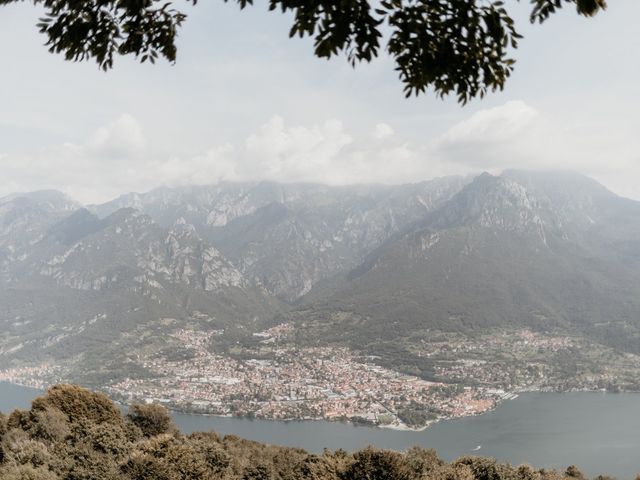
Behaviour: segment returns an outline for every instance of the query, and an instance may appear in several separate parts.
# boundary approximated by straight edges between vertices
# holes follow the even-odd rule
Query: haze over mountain
[[[208,331],[223,330],[232,339],[284,320],[297,324],[304,342],[337,342],[372,351],[382,343],[410,341],[431,332],[450,331],[472,334],[500,327],[525,327],[541,331],[563,331],[627,351],[640,352],[640,202],[620,198],[589,178],[574,173],[508,171],[499,176],[449,177],[409,185],[334,187],[312,184],[226,183],[205,187],[161,188],[142,194],[127,194],[105,204],[82,207],[58,192],[21,193],[0,199],[0,364],[6,366],[50,361],[68,365],[68,375],[77,374],[79,366],[98,383],[136,372],[136,358],[164,349],[167,321]]]
[[[370,253],[362,264],[337,278],[304,309],[304,314],[321,311],[319,323],[329,336],[331,331],[343,337],[349,330],[359,340],[411,335],[422,329],[473,331],[499,326],[522,326],[545,330],[559,329],[584,333],[601,341],[637,351],[640,346],[636,330],[640,317],[640,203],[619,198],[588,178],[566,173],[544,174],[509,171],[498,177],[483,173],[440,207],[424,215],[419,221],[409,224]],[[337,324],[326,321],[327,317],[340,318]]]
[[[159,189],[143,195],[129,194],[103,205],[90,207],[97,215],[104,216],[123,207],[133,207],[150,215],[160,224],[168,226],[181,219],[193,225],[200,235],[213,243],[251,281],[264,285],[269,292],[288,302],[292,302],[308,292],[319,280],[354,266],[391,234],[436,207],[459,190],[466,181],[462,178],[451,177],[415,184],[396,187],[375,186],[337,187],[310,184],[244,183],[222,184],[210,187],[192,187],[173,189]]]

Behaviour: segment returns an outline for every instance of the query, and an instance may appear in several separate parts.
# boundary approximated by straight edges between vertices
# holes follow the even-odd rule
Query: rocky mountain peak
[[[37,207],[44,210],[52,212],[69,212],[81,207],[81,205],[70,197],[62,192],[55,190],[42,190],[30,192],[20,193],[13,194],[0,198],[0,205],[12,202],[17,205]]]
[[[544,223],[541,216],[540,200],[521,184],[509,178],[483,173],[466,186],[447,203],[441,210],[434,212],[430,222],[431,228],[452,228],[458,226],[474,226],[484,228],[493,228],[523,233],[532,229],[538,231],[542,228]]]

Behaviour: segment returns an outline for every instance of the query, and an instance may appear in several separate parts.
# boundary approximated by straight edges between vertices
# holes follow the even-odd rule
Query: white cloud
[[[526,38],[518,52],[518,66],[503,90],[459,109],[454,96],[441,101],[430,94],[418,98],[404,99],[402,87],[388,55],[352,69],[342,56],[327,62],[313,57],[313,41],[286,38],[291,18],[254,9],[239,10],[217,2],[202,2],[181,31],[177,64],[140,65],[131,59],[118,58],[114,70],[104,74],[92,63],[70,63],[46,51],[33,25],[37,11],[18,4],[4,6],[0,29],[0,55],[4,59],[0,88],[5,93],[0,104],[0,151],[8,154],[0,160],[0,192],[59,187],[85,201],[103,200],[127,190],[145,190],[160,184],[212,183],[221,179],[271,178],[284,181],[303,180],[335,183],[415,181],[450,173],[509,168],[573,168],[595,176],[617,191],[640,198],[640,136],[636,135],[640,119],[639,63],[627,60],[640,46],[635,20],[640,12],[640,1],[627,0],[614,4],[585,28],[584,20],[573,14],[544,26],[522,24]],[[516,2],[515,8],[526,18],[528,5]],[[275,111],[284,117],[260,127]]]
[[[450,161],[481,169],[500,168],[506,166],[521,153],[517,144],[522,138],[528,136],[528,132],[540,114],[532,107],[521,101],[510,101],[501,106],[491,108],[478,111],[469,118],[454,125],[441,136],[435,140],[433,147],[436,151]]]
[[[168,159],[154,162],[151,167],[155,174],[157,184],[174,186],[179,185],[204,185],[217,183],[221,181],[233,181],[241,179],[237,171],[236,150],[232,144],[225,144],[218,147],[213,147],[201,154],[188,159],[183,159],[174,156]]]
[[[473,173],[483,170],[498,172],[506,168],[574,169],[595,177],[619,193],[640,198],[636,179],[640,178],[640,142],[630,127],[603,130],[601,124],[550,115],[521,101],[479,111],[452,126],[437,138],[418,144],[409,142],[386,124],[380,123],[359,134],[353,133],[339,120],[332,119],[317,125],[289,125],[281,116],[274,116],[238,144],[224,143],[190,155],[154,150],[139,122],[132,115],[123,115],[107,125],[99,128],[83,143],[67,143],[36,151],[0,155],[0,167],[6,180],[0,186],[0,194],[45,188],[61,189],[83,202],[101,202],[128,191],[145,191],[161,185],[212,184],[221,181],[271,180],[285,182],[313,182],[333,184],[416,182],[442,175]]]
[[[479,111],[469,118],[454,125],[432,142],[430,149],[431,156],[443,163],[453,163],[479,170],[497,172],[508,168],[531,169],[551,169],[574,170],[593,177],[620,194],[640,199],[639,181],[640,177],[640,139],[622,118],[605,118],[597,116],[584,116],[576,112],[543,112],[521,101],[513,101],[500,106]]]
[[[237,146],[229,143],[211,147],[204,152],[190,156],[156,152],[151,148],[138,121],[130,115],[123,115],[116,120],[98,129],[83,144],[67,143],[38,151],[0,156],[0,166],[13,183],[0,186],[0,194],[45,188],[58,188],[85,203],[104,201],[127,191],[144,191],[161,185],[212,184],[220,181],[269,180],[285,182],[313,182],[333,184],[372,183],[394,183],[416,181],[457,170],[455,164],[449,171],[428,161],[424,146],[414,146],[399,139],[388,125],[376,124],[374,137],[357,138],[347,130],[341,121],[332,119],[319,125],[303,126],[288,126],[282,117],[274,116]]]
[[[538,115],[537,110],[522,101],[509,101],[503,105],[478,111],[469,118],[458,123],[448,130],[442,138],[444,144],[459,146],[466,144],[484,144],[508,141],[521,134],[533,121]]]
[[[141,187],[148,188],[155,186],[155,174],[142,158],[147,151],[146,142],[140,124],[130,115],[125,114],[109,124],[96,130],[85,143],[78,144],[69,142],[31,152],[13,153],[7,154],[0,158],[0,166],[7,177],[13,179],[10,186],[3,184],[0,188],[2,193],[50,188],[63,190],[81,201],[89,202],[105,200],[125,191]]]
[[[395,133],[393,128],[389,124],[384,123],[377,124],[373,133],[373,137],[377,139],[381,139],[386,138],[391,136]]]
[[[337,159],[353,141],[352,137],[344,131],[344,127],[339,120],[329,120],[320,126],[308,127],[287,127],[282,117],[274,116],[254,134],[250,135],[245,142],[245,150],[239,162],[242,169],[242,177],[247,178],[261,177],[269,180],[308,181],[312,180],[332,183],[333,170]]]
[[[436,165],[428,156],[424,145],[413,145],[399,138],[388,124],[379,124],[375,126],[373,138],[359,137],[347,131],[344,125],[339,120],[330,120],[319,126],[288,126],[281,117],[276,116],[247,138],[244,151],[237,152],[238,178],[255,180],[264,179],[288,182],[314,182],[338,185],[360,183],[398,183],[419,181],[438,175],[456,173],[464,169],[456,165]]]
[[[140,124],[131,114],[124,114],[106,126],[100,128],[92,134],[86,145],[93,153],[113,158],[129,158],[137,155],[143,152],[146,146],[146,141]]]

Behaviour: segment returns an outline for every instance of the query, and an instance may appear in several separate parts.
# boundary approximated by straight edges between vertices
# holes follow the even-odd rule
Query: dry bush
[[[84,441],[74,445],[66,451],[66,461],[59,472],[65,480],[118,480],[121,476],[118,463],[116,461],[115,457],[97,452],[89,442]]]
[[[426,478],[436,480],[474,480],[474,475],[471,469],[468,465],[452,463],[454,464],[444,464],[431,475]]]
[[[66,415],[71,423],[108,423],[118,425],[123,425],[123,420],[120,411],[110,399],[102,394],[90,391],[74,385],[57,385],[48,389],[44,396],[36,398],[32,403],[32,411],[46,410],[50,408],[57,409]]]
[[[146,478],[141,465],[148,465],[150,470],[163,472],[162,477],[166,477],[171,480],[207,480],[216,478],[206,459],[198,450],[181,438],[177,438],[168,434],[163,434],[141,442],[137,446],[137,448],[124,463],[122,469],[131,479],[142,479]]]
[[[190,435],[187,439],[188,444],[203,457],[213,475],[217,478],[223,478],[229,470],[231,462],[230,456],[221,446],[219,436],[212,431],[207,433],[197,433]]]
[[[539,471],[541,480],[563,480],[564,476],[555,470],[553,469],[543,469]]]
[[[416,446],[407,451],[403,458],[403,468],[409,478],[417,480],[430,476],[444,465],[444,463],[438,456],[434,449],[427,449]]]
[[[34,467],[30,465],[8,465],[0,469],[0,478],[3,480],[59,480],[59,476],[45,467]]]
[[[254,465],[249,465],[245,470],[242,477],[242,480],[273,480],[275,476],[273,470],[272,465],[262,462]]]
[[[51,453],[45,444],[30,437],[28,433],[23,430],[17,429],[11,429],[3,438],[2,443],[2,447],[4,458],[4,463],[23,465],[29,464],[35,467],[51,465],[53,460]]]
[[[293,478],[296,480],[339,480],[343,477],[347,463],[346,458],[326,451],[323,455],[308,455],[297,464],[294,470]]]
[[[6,421],[6,430],[15,429],[28,430],[31,426],[31,416],[29,411],[21,409],[15,409],[9,416]]]
[[[112,456],[117,460],[131,450],[131,443],[128,437],[127,430],[122,428],[107,424],[96,424],[88,427],[85,434],[86,441],[90,443],[93,449],[100,453]]]
[[[508,480],[516,478],[514,470],[508,465],[498,463],[495,459],[491,458],[478,457],[474,456],[464,456],[452,463],[456,466],[466,466],[470,469],[474,479],[477,480]]]
[[[576,465],[572,465],[567,468],[565,472],[565,476],[573,479],[580,480],[585,480],[585,478],[584,474],[580,471]]]
[[[516,468],[516,476],[518,480],[540,480],[541,476],[539,471],[536,471],[532,466],[526,465],[521,465]]]
[[[134,451],[125,461],[121,466],[120,470],[125,476],[125,478],[132,480],[172,480],[166,470],[164,463],[150,454],[140,451]]]
[[[381,450],[368,447],[363,450],[357,452],[353,454],[353,461],[348,467],[344,474],[344,480],[410,480],[405,469],[403,467],[403,455],[397,452]]]
[[[7,417],[1,411],[0,413],[0,440],[1,440],[3,435],[6,433],[7,429]]]
[[[66,415],[57,409],[49,407],[41,410],[32,410],[30,413],[31,426],[29,430],[32,436],[39,440],[51,443],[60,442],[64,441],[71,433],[71,429],[68,423]]]
[[[172,433],[178,431],[167,409],[162,406],[154,404],[144,405],[146,404],[135,404],[130,407],[127,417],[131,422],[141,430],[143,435],[147,437],[151,437],[167,433]]]

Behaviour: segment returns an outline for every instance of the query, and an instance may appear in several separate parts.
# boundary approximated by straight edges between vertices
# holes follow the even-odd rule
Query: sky
[[[104,73],[93,63],[70,63],[48,52],[35,26],[40,12],[27,2],[0,7],[0,195],[40,189],[59,189],[85,204],[101,202],[130,191],[144,192],[156,187],[252,180],[299,181],[337,184],[417,182],[439,176],[487,171],[497,173],[506,168],[575,170],[595,178],[620,195],[640,200],[640,36],[636,33],[640,10],[639,0],[611,0],[608,10],[591,19],[579,17],[570,6],[542,25],[528,24],[529,2],[508,2],[524,38],[515,53],[516,69],[504,90],[461,107],[454,98],[439,100],[431,94],[405,99],[391,59],[385,56],[353,69],[342,56],[328,61],[314,57],[310,39],[288,39],[290,17],[269,11],[263,1],[241,12],[235,4],[214,0],[184,7],[189,17],[179,34],[177,63],[140,64],[130,58],[117,58],[114,70]]]

